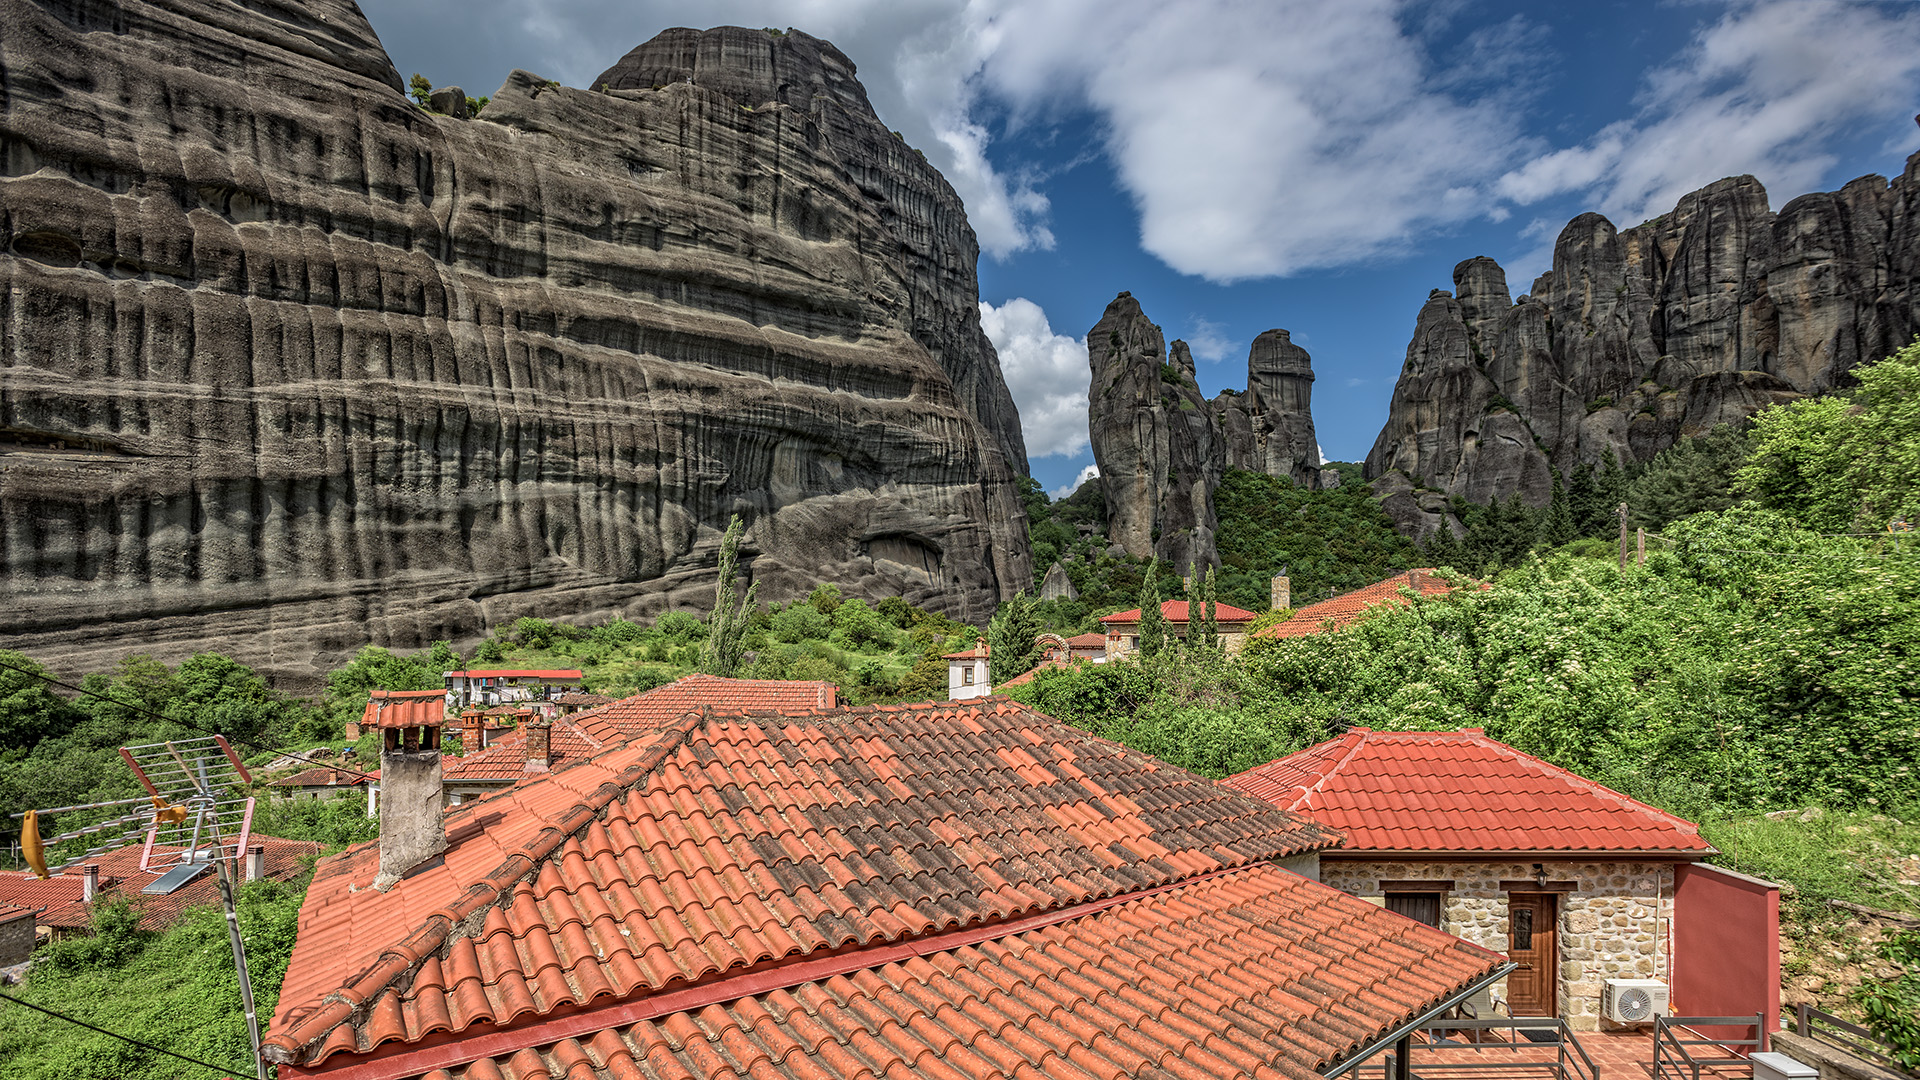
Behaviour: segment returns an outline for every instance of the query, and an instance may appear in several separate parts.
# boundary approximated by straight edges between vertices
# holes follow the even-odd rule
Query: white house
[[[475,706],[484,708],[519,702],[549,701],[564,693],[579,690],[584,673],[577,669],[530,670],[508,669],[477,669],[444,672],[448,710],[460,710]]]
[[[949,700],[962,700],[988,696],[992,693],[989,678],[989,646],[983,641],[970,650],[948,654],[944,658],[949,662]]]

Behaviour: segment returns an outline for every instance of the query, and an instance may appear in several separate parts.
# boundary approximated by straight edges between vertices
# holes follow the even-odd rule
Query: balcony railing
[[[1475,1080],[1489,1073],[1524,1072],[1530,1077],[1550,1076],[1554,1080],[1599,1080],[1599,1070],[1570,1027],[1559,1017],[1495,1018],[1487,1019],[1441,1019],[1419,1030],[1422,1037],[1411,1044],[1410,1061],[1414,1074],[1422,1078],[1437,1077],[1450,1072],[1476,1074]],[[1553,1058],[1519,1057],[1521,1050],[1544,1051],[1552,1047]],[[1393,1076],[1393,1054],[1382,1055],[1385,1077]],[[1458,1051],[1475,1051],[1471,1060],[1462,1059]]]
[[[1669,1069],[1671,1080],[1700,1080],[1703,1070],[1718,1076],[1729,1070],[1744,1070],[1746,1075],[1751,1075],[1750,1053],[1766,1050],[1766,1032],[1763,1014],[1749,1014],[1742,1016],[1656,1017],[1654,1032],[1653,1080],[1669,1080]],[[1705,1037],[1698,1031],[1702,1027],[1749,1027],[1754,1034],[1746,1038]],[[1713,1056],[1713,1050],[1731,1052],[1733,1056]]]
[[[1891,1066],[1894,1062],[1891,1054],[1892,1044],[1881,1039],[1869,1030],[1850,1023],[1836,1016],[1803,1003],[1796,1008],[1795,1034],[1815,1039],[1861,1057]]]

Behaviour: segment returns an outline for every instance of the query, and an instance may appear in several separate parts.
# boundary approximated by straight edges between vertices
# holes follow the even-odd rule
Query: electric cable
[[[0,668],[29,676],[72,691],[154,717],[165,722],[217,737],[262,751],[278,753],[285,757],[314,766],[330,768],[369,780],[378,780],[376,775],[305,757],[288,751],[282,751],[254,740],[236,736],[231,736],[172,717],[143,706],[109,697],[35,671],[0,660]]]
[[[204,1067],[229,1076],[254,1076],[254,1069],[237,1069],[227,1066],[218,1065],[167,1050],[128,1036],[123,1035],[84,1021],[26,1001],[8,994],[0,993],[0,998],[11,1002],[153,1052]]]

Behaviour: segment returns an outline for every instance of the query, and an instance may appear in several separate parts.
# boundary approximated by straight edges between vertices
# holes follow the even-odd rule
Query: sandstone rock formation
[[[1183,340],[1166,345],[1159,327],[1148,319],[1130,293],[1122,292],[1087,336],[1092,372],[1089,413],[1091,443],[1107,497],[1108,533],[1118,549],[1138,557],[1155,555],[1185,570],[1189,563],[1216,566],[1214,493],[1226,467],[1265,472],[1311,488],[1338,484],[1337,474],[1322,472],[1310,408],[1312,374],[1308,352],[1291,342],[1287,330],[1268,330],[1257,337],[1249,352],[1247,391],[1223,391],[1210,402],[1199,395],[1192,352]]]
[[[1510,301],[1504,272],[1491,258],[1473,258],[1454,268],[1454,293],[1435,290],[1420,313],[1386,423],[1366,461],[1366,474],[1403,530],[1425,535],[1446,521],[1446,495],[1484,503],[1515,494],[1536,508],[1549,501],[1553,472],[1600,461],[1609,448],[1622,463],[1646,460],[1680,439],[1750,415],[1768,404],[1844,386],[1854,365],[1890,354],[1920,328],[1920,154],[1895,181],[1863,176],[1836,192],[1800,196],[1773,214],[1763,187],[1750,176],[1721,180],[1683,198],[1672,213],[1623,232],[1598,214],[1584,214],[1566,225],[1556,244],[1552,270],[1534,282],[1531,293]]]
[[[823,40],[734,28],[670,31],[629,54],[585,91],[515,71],[476,119],[432,115],[411,103],[370,27],[350,0],[209,2],[0,0],[0,240],[0,593],[8,609],[0,644],[80,667],[138,649],[166,656],[216,648],[289,677],[320,670],[365,641],[403,646],[465,638],[526,613],[584,619],[708,603],[719,533],[734,512],[747,520],[751,572],[771,599],[832,579],[851,594],[893,594],[979,621],[1003,593],[1032,581],[1014,478],[1027,470],[1017,418],[977,315],[976,242],[953,189],[873,115],[849,60]]]
[[[1159,327],[1147,318],[1130,292],[1121,292],[1087,336],[1091,373],[1089,417],[1091,443],[1108,505],[1108,534],[1117,546],[1136,556],[1154,555],[1179,567],[1217,563],[1214,533],[1218,527],[1212,497],[1224,468],[1210,411],[1193,378],[1191,357],[1182,341],[1171,354]]]

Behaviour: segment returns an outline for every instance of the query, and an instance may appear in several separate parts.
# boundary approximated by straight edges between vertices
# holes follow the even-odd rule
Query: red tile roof
[[[1255,613],[1228,604],[1215,602],[1215,623],[1246,622],[1251,621],[1257,617]],[[1168,600],[1161,604],[1162,616],[1170,622],[1184,623],[1189,621],[1189,601]],[[1102,624],[1113,623],[1138,623],[1141,618],[1141,609],[1137,607],[1103,617],[1099,620]]]
[[[139,914],[141,930],[162,931],[177,923],[187,908],[220,904],[216,875],[211,871],[167,895],[145,896],[140,890],[161,875],[139,869],[144,845],[135,844],[87,860],[100,866],[99,900],[124,895]],[[306,861],[318,855],[321,846],[318,842],[286,840],[254,833],[249,844],[264,847],[267,877],[287,881],[305,873]],[[71,875],[71,900],[51,907],[37,919],[39,924],[68,930],[90,926],[93,906],[80,901],[80,866],[42,884],[51,884]],[[177,853],[181,848],[155,847],[156,853]]]
[[[33,918],[35,914],[34,909],[22,906],[0,903],[0,924],[9,923],[19,919]]]
[[[976,943],[932,941],[888,949],[849,970],[809,978],[800,964],[774,986],[732,991],[725,983],[678,1010],[666,1001],[636,1021],[607,1027],[590,1016],[549,1025],[548,1036],[523,1049],[425,1073],[427,1080],[527,1080],[646,1077],[841,1080],[917,1077],[944,1080],[1007,1077],[1317,1080],[1320,1070],[1496,966],[1499,956],[1281,869],[1258,864],[1178,885],[1061,923],[1022,931],[1012,926]]]
[[[1043,661],[1035,667],[996,686],[996,690],[1027,684],[1036,678],[1039,671],[1045,668],[1065,668],[1092,663],[1088,658],[1076,658],[1071,661],[1061,658]]]
[[[367,729],[397,727],[434,726],[444,724],[447,720],[446,691],[391,691],[373,690],[363,713],[361,727]]]
[[[274,1058],[311,1067],[338,1053],[361,1055],[387,1042],[415,1043],[437,1032],[485,1031],[646,997],[743,968],[881,944],[1070,906],[1330,846],[1337,834],[1126,748],[1098,739],[1006,699],[819,712],[811,716],[699,715],[450,811],[446,854],[382,892],[368,888],[377,870],[378,844],[363,844],[321,864],[303,907],[298,938],[268,1038]]]
[[[68,873],[56,874],[44,880],[29,872],[0,872],[0,903],[12,904],[37,910],[58,907],[78,902],[82,894],[82,884],[78,866]]]
[[[582,678],[583,672],[578,669],[474,669],[461,671],[452,671],[444,673],[446,678],[462,677],[475,678],[542,678],[560,680],[576,680]]]
[[[1075,648],[1104,648],[1106,640],[1104,633],[1093,631],[1066,639],[1069,646]]]
[[[322,766],[309,769],[271,781],[268,786],[275,787],[323,787],[334,786],[349,787],[371,780],[377,780],[377,774],[371,774],[358,770]]]
[[[1714,851],[1693,824],[1489,738],[1476,729],[1446,732],[1381,732],[1356,727],[1339,737],[1226,779],[1225,784],[1343,831],[1349,838],[1346,851],[1588,851],[1705,854]]]
[[[526,729],[522,726],[494,739],[484,750],[461,757],[443,759],[443,781],[508,781],[544,774],[540,771],[529,772],[526,768]],[[573,717],[560,717],[550,726],[548,768],[559,768],[562,764],[588,759],[606,747],[606,742],[592,737],[573,723]]]
[[[969,650],[946,654],[942,658],[951,660],[960,659],[986,659],[990,657],[990,646],[983,641],[978,643]]]
[[[830,682],[730,679],[704,674],[693,674],[643,693],[600,707],[571,714],[567,719],[595,738],[606,742],[622,736],[654,731],[677,722],[689,714],[707,707],[717,712],[769,711],[784,712],[836,706],[838,688]]]
[[[563,706],[595,706],[609,704],[617,699],[596,693],[578,692],[568,692],[556,696],[553,700],[556,704]]]
[[[1423,568],[1409,571],[1346,594],[1300,608],[1290,619],[1263,628],[1255,633],[1256,637],[1288,638],[1307,636],[1340,629],[1356,621],[1374,606],[1406,603],[1405,589],[1424,597],[1444,596],[1453,589],[1433,568]]]

